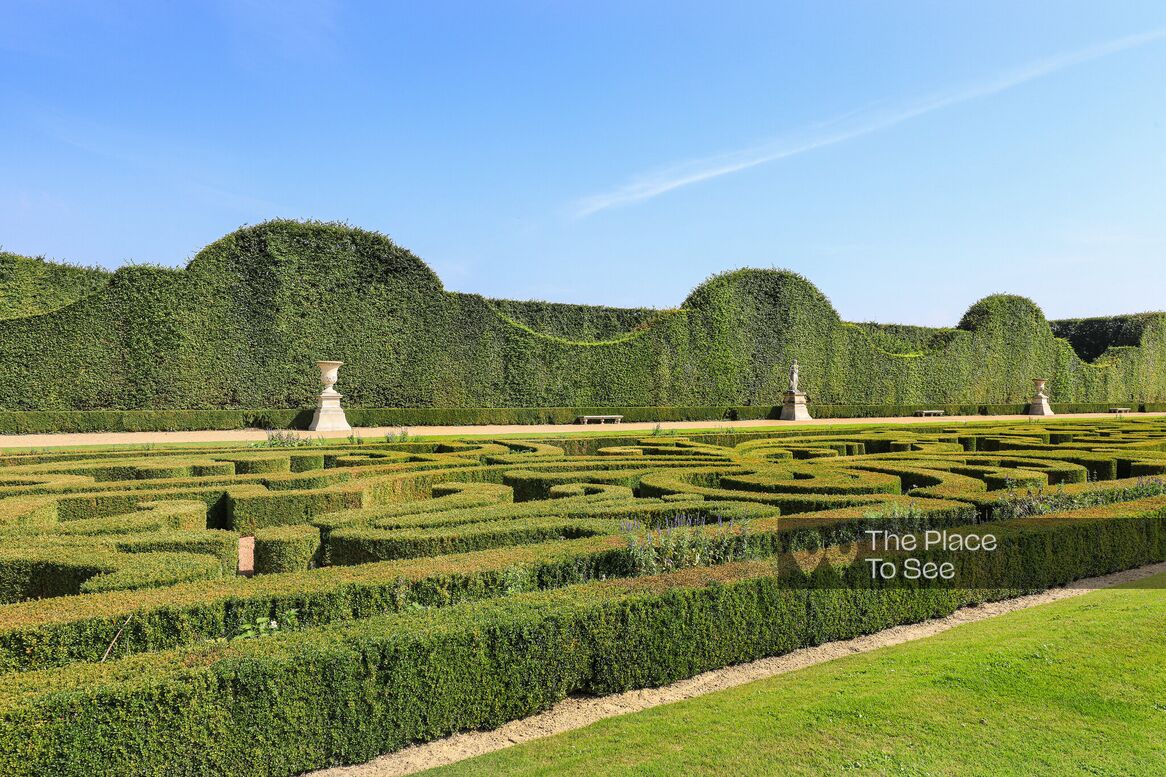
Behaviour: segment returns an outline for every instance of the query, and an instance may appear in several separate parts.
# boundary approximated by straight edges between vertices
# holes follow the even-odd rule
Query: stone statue
[[[783,396],[783,405],[780,417],[781,420],[812,420],[806,405],[807,395],[799,390],[799,365],[795,357],[789,369],[789,387]]]

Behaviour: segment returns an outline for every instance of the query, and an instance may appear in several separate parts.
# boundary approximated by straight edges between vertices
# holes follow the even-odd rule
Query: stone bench
[[[1108,410],[1109,413],[1127,413],[1132,412],[1131,408],[1125,407],[1113,407]]]
[[[587,424],[598,423],[602,424],[609,423],[621,423],[623,419],[624,415],[583,415],[576,418],[576,423],[581,424]]]
[[[918,417],[937,417],[946,415],[944,410],[932,409],[930,410],[915,410],[914,415]]]

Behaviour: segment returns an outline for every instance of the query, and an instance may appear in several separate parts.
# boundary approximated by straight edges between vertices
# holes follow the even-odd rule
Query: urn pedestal
[[[351,431],[351,427],[348,423],[343,409],[340,404],[341,394],[333,388],[338,378],[338,369],[344,363],[339,361],[321,361],[316,363],[321,372],[321,381],[323,386],[312,421],[308,427],[310,431]]]
[[[812,420],[806,404],[806,393],[798,391],[786,391],[783,395],[783,405],[780,417],[780,420],[786,421],[795,420]]]
[[[1045,387],[1048,379],[1033,379],[1035,389],[1035,393],[1028,407],[1027,415],[1034,416],[1050,416],[1054,415],[1049,402],[1049,396]]]

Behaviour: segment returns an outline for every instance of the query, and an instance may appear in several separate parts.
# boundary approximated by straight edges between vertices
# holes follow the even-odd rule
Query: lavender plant
[[[726,520],[719,516],[713,522],[704,518],[679,514],[668,518],[661,527],[648,526],[637,520],[627,520],[620,526],[627,538],[634,574],[641,575],[659,574],[687,567],[715,565],[748,558],[752,551],[747,525],[732,519]]]
[[[397,432],[389,432],[385,434],[385,442],[390,443],[407,442],[410,438],[410,433],[408,427],[401,426]]]
[[[323,438],[296,434],[295,432],[270,429],[266,429],[266,440],[252,443],[250,447],[259,448],[279,448],[320,446],[324,444]]]
[[[1054,490],[1042,486],[1025,488],[1022,492],[1010,480],[1006,485],[1006,496],[992,507],[993,520],[1003,520],[1041,515],[1057,511],[1070,510],[1166,495],[1166,481],[1157,477],[1139,478],[1134,485],[1116,489],[1095,488],[1075,493],[1066,492],[1063,485]]]

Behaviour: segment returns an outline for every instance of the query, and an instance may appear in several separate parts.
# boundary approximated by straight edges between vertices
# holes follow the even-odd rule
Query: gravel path
[[[748,420],[742,421],[713,420],[709,421],[643,422],[583,426],[571,424],[515,425],[414,426],[408,428],[412,436],[481,436],[551,434],[559,435],[584,431],[650,431],[658,426],[663,429],[748,429],[762,427],[787,429],[796,426],[899,424],[915,423],[946,424],[972,422],[1017,421],[1031,418],[1023,415],[977,416],[949,416],[937,418],[898,417],[825,419],[805,421]],[[262,429],[168,432],[125,432],[0,435],[0,449],[15,448],[41,448],[67,446],[101,446],[131,444],[202,443],[263,441],[267,435]],[[398,433],[402,427],[368,427],[353,430],[358,437],[383,439],[385,435]],[[345,439],[350,435],[345,432],[298,432],[306,436]],[[1107,412],[1058,416],[1062,418],[1116,418]],[[1140,418],[1166,415],[1166,413],[1139,413],[1126,416]]]
[[[569,698],[542,713],[506,724],[492,731],[463,733],[389,754],[362,765],[340,767],[312,772],[313,777],[394,777],[452,763],[539,738],[583,727],[600,720],[698,696],[793,671],[842,657],[929,637],[960,625],[988,619],[1007,613],[1057,601],[1100,589],[1166,572],[1166,562],[1110,575],[1082,580],[1067,587],[1052,589],[1039,594],[962,609],[944,618],[890,629],[870,635],[798,650],[789,654],[708,672],[664,687],[634,691],[598,698]]]
[[[254,536],[244,536],[239,538],[238,549],[238,567],[237,571],[239,575],[250,577],[254,574]]]

